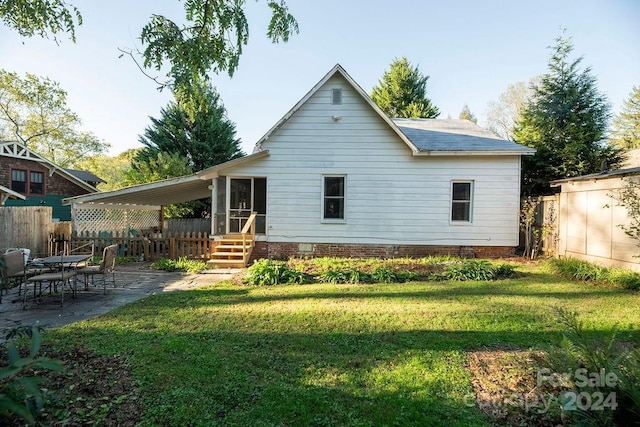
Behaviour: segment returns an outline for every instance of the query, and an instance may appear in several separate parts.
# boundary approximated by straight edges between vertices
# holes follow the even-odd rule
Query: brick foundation
[[[463,246],[417,245],[385,245],[363,244],[336,244],[268,242],[260,241],[255,244],[250,261],[263,258],[280,259],[287,259],[291,257],[326,257],[369,258],[423,257],[433,255],[446,255],[470,258],[490,258],[509,257],[515,255],[515,247],[495,246]]]

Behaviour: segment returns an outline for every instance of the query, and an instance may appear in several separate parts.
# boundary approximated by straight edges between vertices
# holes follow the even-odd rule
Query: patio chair
[[[102,258],[99,265],[80,268],[76,271],[77,275],[84,275],[85,290],[88,285],[88,277],[91,276],[91,283],[94,284],[94,277],[97,275],[102,275],[104,293],[106,294],[107,275],[111,273],[112,282],[115,289],[115,268],[118,244],[114,244],[109,246],[105,247]]]
[[[26,274],[24,262],[24,255],[22,251],[12,251],[0,255],[0,304],[2,301],[2,295],[6,290],[10,289],[11,285],[15,286],[17,284],[21,287],[26,281]]]
[[[63,267],[60,271],[41,274],[36,275],[28,278],[26,283],[34,283],[34,299],[38,296],[42,294],[42,284],[47,282],[50,292],[52,288],[57,292],[57,286],[59,282],[61,286],[61,304],[64,304],[64,287],[66,283],[72,289],[72,298],[76,297],[77,287],[75,281],[72,283],[71,279],[76,276],[76,272],[72,270],[65,270]],[[23,306],[26,306],[27,294],[27,290],[25,285],[25,290],[23,298]]]

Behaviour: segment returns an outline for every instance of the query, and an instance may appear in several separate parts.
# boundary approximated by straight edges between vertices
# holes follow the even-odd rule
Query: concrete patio
[[[29,300],[23,309],[22,296],[18,296],[18,289],[14,288],[4,295],[0,307],[0,330],[25,325],[31,325],[38,323],[46,327],[57,327],[104,314],[116,308],[153,294],[165,292],[191,290],[227,279],[240,270],[232,269],[209,270],[199,274],[150,270],[149,263],[132,263],[118,266],[115,273],[116,288],[108,281],[106,295],[104,294],[101,279],[97,281],[97,286],[90,286],[86,292],[83,285],[78,284],[78,295],[74,300],[66,290],[64,303],[61,307],[59,295],[44,295],[39,303]]]

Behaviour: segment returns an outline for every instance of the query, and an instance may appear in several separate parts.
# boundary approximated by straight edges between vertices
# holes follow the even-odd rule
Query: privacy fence
[[[40,256],[48,255],[49,247],[49,237],[52,232],[53,234],[56,223],[52,222],[52,207],[34,206],[22,206],[18,207],[0,207],[0,248],[7,248],[14,247],[30,249],[32,256]]]

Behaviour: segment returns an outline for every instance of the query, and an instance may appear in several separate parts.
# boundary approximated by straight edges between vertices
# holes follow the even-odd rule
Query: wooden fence
[[[17,247],[30,249],[32,257],[48,255],[49,247],[49,236],[54,230],[55,223],[52,220],[52,208],[41,206],[22,206],[18,207],[0,207],[0,248]]]
[[[70,251],[82,246],[89,247],[93,244],[95,254],[100,254],[105,247],[114,244],[118,244],[118,256],[150,261],[156,260],[161,258],[176,259],[184,257],[190,259],[199,259],[208,260],[215,247],[216,242],[206,233],[181,233],[176,235],[150,234],[146,236],[132,236],[127,233],[92,233],[86,232],[73,235],[69,242]]]
[[[183,233],[204,233],[211,234],[211,218],[172,218],[163,220],[163,228],[162,230],[163,234],[177,235]]]

